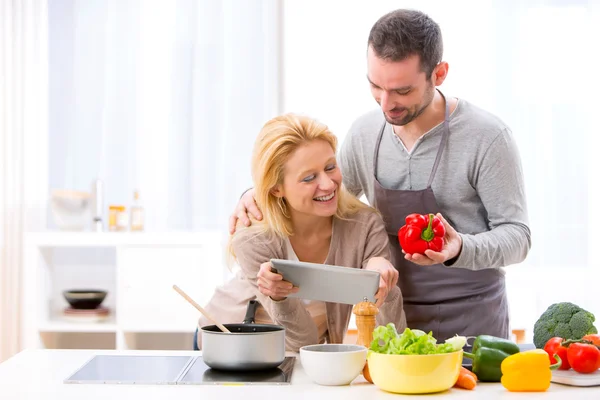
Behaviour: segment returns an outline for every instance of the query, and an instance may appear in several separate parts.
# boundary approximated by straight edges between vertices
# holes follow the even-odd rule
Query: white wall
[[[50,99],[50,188],[89,190],[94,179],[101,178],[105,184],[105,203],[129,206],[133,200],[133,191],[139,188],[146,211],[146,227],[150,230],[193,230],[226,228],[229,214],[242,191],[251,185],[249,166],[251,149],[255,138],[264,122],[279,113],[279,67],[278,0],[169,1],[155,0],[68,0],[49,3]]]

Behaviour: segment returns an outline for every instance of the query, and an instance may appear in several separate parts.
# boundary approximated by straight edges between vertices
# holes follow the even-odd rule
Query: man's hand
[[[271,297],[272,300],[279,301],[284,300],[289,295],[293,293],[297,293],[299,289],[298,287],[293,287],[292,283],[283,280],[283,275],[273,272],[271,262],[266,262],[261,265],[258,274],[257,273],[259,291],[264,295]]]
[[[444,237],[444,246],[441,252],[436,252],[432,250],[426,250],[425,255],[419,254],[408,254],[403,251],[405,254],[405,259],[419,265],[427,266],[429,265],[440,264],[457,256],[460,252],[462,248],[462,238],[457,232],[443,217],[439,212],[436,216],[441,220],[445,228],[446,233]]]
[[[380,272],[380,281],[379,288],[375,296],[376,300],[376,305],[378,308],[382,306],[389,293],[397,283],[399,274],[398,272],[389,261],[382,257],[374,257],[369,260],[365,269]]]
[[[254,196],[255,191],[253,187],[252,189],[243,194],[236,207],[233,214],[230,216],[229,227],[230,234],[234,234],[236,229],[236,225],[239,219],[246,227],[251,225],[250,217],[249,219],[248,214],[250,214],[257,220],[262,220],[262,215],[256,203]]]

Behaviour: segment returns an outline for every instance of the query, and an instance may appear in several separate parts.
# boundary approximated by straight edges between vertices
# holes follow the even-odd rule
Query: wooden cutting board
[[[551,382],[574,386],[600,386],[600,370],[595,371],[594,373],[586,374],[582,374],[577,372],[573,370],[556,370],[552,372],[552,377]]]

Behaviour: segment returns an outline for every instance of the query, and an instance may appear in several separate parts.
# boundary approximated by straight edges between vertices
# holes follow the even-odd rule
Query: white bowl
[[[300,357],[303,368],[307,375],[316,383],[320,385],[333,386],[349,385],[362,371],[366,362],[367,348],[363,346],[346,344],[321,344],[319,345],[311,345],[300,348]]]
[[[81,192],[69,190],[60,190],[54,189],[51,194],[51,211],[57,228],[64,231],[82,231],[91,224],[92,219],[91,214],[91,194],[86,192]]]

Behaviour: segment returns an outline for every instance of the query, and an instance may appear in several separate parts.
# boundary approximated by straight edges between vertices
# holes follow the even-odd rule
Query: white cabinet
[[[158,349],[163,342],[166,350],[173,347],[176,342],[183,348],[191,347],[191,339],[200,313],[171,288],[175,283],[200,304],[208,302],[216,287],[230,277],[225,262],[226,233],[216,232],[130,233],[83,233],[30,233],[25,235],[24,256],[23,325],[23,343],[25,347],[76,348],[112,348],[121,349],[134,348],[141,343],[154,343]],[[110,309],[110,318],[100,322],[68,321],[63,315],[63,311],[68,305],[62,296],[62,290],[77,288],[103,289],[109,292],[102,306]]]

